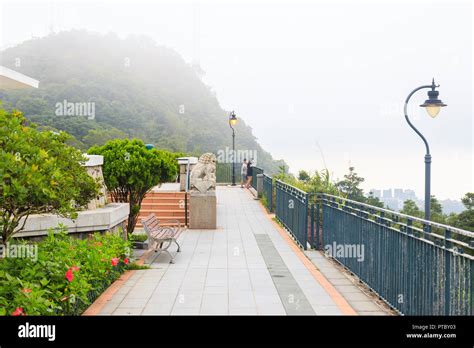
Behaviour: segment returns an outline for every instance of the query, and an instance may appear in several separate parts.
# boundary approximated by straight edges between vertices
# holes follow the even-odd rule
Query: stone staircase
[[[185,192],[153,192],[149,192],[142,202],[141,208],[136,228],[142,229],[141,219],[146,217],[153,212],[157,218],[161,220],[177,220],[184,225],[185,221]],[[188,194],[188,224],[189,222],[189,192]],[[168,225],[165,221],[161,225]]]

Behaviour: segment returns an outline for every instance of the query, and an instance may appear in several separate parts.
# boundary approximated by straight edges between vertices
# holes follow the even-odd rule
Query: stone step
[[[180,201],[178,202],[157,202],[159,203],[148,202],[142,203],[141,208],[143,210],[163,211],[168,210],[183,210],[184,208],[184,203]],[[188,209],[189,207],[189,201],[188,203]]]
[[[173,204],[174,203],[178,204],[185,201],[185,197],[184,196],[182,197],[155,197],[151,198],[147,197],[143,199],[142,204],[145,203],[169,203]],[[189,202],[189,197],[188,200]]]
[[[150,192],[148,193],[147,193],[145,198],[175,198],[173,197],[180,198],[184,198],[185,194],[185,192]]]
[[[185,216],[185,211],[183,210],[164,210],[160,211],[156,210],[147,210],[141,209],[140,211],[139,218],[143,217],[144,218],[152,214],[159,218],[166,217],[178,217]],[[189,210],[188,212],[188,217],[189,215]]]

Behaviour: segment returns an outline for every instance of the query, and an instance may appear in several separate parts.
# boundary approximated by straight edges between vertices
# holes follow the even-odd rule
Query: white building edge
[[[0,65],[0,90],[24,89],[33,88],[39,88],[39,81],[18,72],[10,69]]]

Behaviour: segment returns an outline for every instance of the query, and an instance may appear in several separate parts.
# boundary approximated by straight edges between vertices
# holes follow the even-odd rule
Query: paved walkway
[[[175,257],[175,264],[168,264],[169,256],[162,254],[154,254],[147,260],[152,269],[136,271],[101,309],[100,314],[127,315],[257,315],[340,315],[358,312],[362,314],[386,314],[372,300],[355,286],[351,287],[349,292],[334,288],[324,277],[317,277],[308,265],[309,261],[275,225],[248,191],[240,188],[217,187],[217,230],[188,230],[179,238],[183,250]],[[362,303],[368,304],[370,308],[363,305],[358,310],[343,297],[342,292],[349,293]],[[343,274],[334,266],[324,265],[331,276],[339,277]],[[341,300],[347,304],[341,307]]]

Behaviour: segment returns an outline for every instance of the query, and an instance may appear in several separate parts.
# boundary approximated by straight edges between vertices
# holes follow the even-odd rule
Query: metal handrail
[[[274,181],[278,184],[281,184],[283,186],[290,187],[292,190],[299,191],[301,194],[308,195],[310,194],[300,189],[289,184],[285,183],[280,180],[279,181],[278,179]]]
[[[390,214],[392,214],[425,224],[449,230],[465,236],[474,238],[474,232],[472,232],[436,222],[427,220],[413,216],[408,215],[394,211],[374,206],[364,203],[333,195],[324,193],[317,193],[317,196],[324,196],[346,201],[355,204],[367,207],[371,209]]]
[[[368,208],[373,211],[378,211],[384,213],[390,214],[407,219],[436,227],[443,229],[448,230],[467,237],[474,238],[474,232],[469,231],[465,230],[452,226],[432,221],[426,220],[425,219],[401,213],[391,210],[383,208],[378,207],[346,198],[325,193],[309,193],[302,190],[294,186],[277,179],[275,182],[277,186],[280,186],[285,189],[289,189],[297,192],[304,196],[307,200],[311,195],[316,195],[316,197],[329,197],[347,202]],[[263,175],[271,179],[271,177],[263,173]]]
[[[307,245],[317,249],[326,251],[341,245],[356,248],[367,248],[367,252],[362,249],[361,259],[348,255],[330,254],[330,257],[352,272],[384,301],[401,314],[416,315],[472,315],[474,311],[472,300],[474,293],[474,232],[381,208],[335,195],[323,193],[308,193],[287,183],[272,178],[264,174],[264,179],[268,184],[266,196],[275,191],[276,205],[275,213],[278,219],[301,248],[306,249]],[[289,209],[286,204],[289,199],[294,199],[294,209]],[[391,268],[395,272],[386,272]]]

